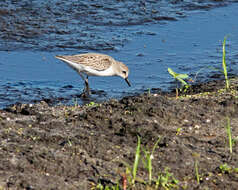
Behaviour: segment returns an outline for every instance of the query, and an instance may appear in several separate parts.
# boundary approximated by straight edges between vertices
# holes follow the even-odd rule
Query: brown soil
[[[178,189],[237,189],[238,185],[238,148],[237,144],[233,144],[233,154],[229,152],[228,140],[226,130],[228,116],[231,121],[232,133],[234,140],[238,133],[238,90],[237,80],[233,79],[232,84],[232,91],[217,90],[224,86],[224,81],[211,82],[193,87],[189,96],[175,99],[173,94],[143,94],[139,96],[127,97],[120,100],[111,100],[105,103],[82,106],[50,106],[45,102],[34,104],[27,104],[15,105],[4,110],[0,110],[0,143],[0,189],[61,189],[93,189],[100,183],[107,186],[114,185],[118,182],[122,188],[121,176],[124,176],[126,166],[121,162],[127,162],[132,168],[137,144],[137,136],[141,137],[141,146],[151,150],[156,141],[160,136],[160,141],[154,153],[153,166],[153,178],[157,178],[161,174],[165,174],[167,167],[174,178],[178,179]],[[138,178],[148,182],[148,174],[141,161],[137,173]],[[134,189],[146,189],[146,185],[137,180]],[[195,162],[197,162],[200,179],[200,184],[197,183],[195,172]],[[227,164],[229,169],[219,169],[222,164]],[[168,181],[166,185],[172,187],[172,181]],[[198,91],[204,92],[198,95]],[[140,156],[143,157],[143,150]]]

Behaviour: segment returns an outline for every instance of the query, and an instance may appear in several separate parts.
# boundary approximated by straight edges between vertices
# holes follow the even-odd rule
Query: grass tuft
[[[184,79],[188,78],[188,75],[186,74],[180,74],[175,72],[170,68],[168,68],[168,71],[171,76],[177,81],[179,81],[182,85],[182,86],[180,89],[181,91],[182,87],[186,87],[185,88],[185,92],[189,87],[189,85]],[[176,91],[176,98],[178,98],[178,86],[177,84]]]

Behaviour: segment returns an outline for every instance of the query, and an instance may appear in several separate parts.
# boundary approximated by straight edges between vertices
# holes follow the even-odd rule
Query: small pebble
[[[184,122],[186,123],[190,122],[186,119],[184,119]]]
[[[196,125],[194,125],[196,126],[193,128],[198,129],[202,126]]]
[[[206,122],[209,123],[212,121],[209,119],[207,119]]]

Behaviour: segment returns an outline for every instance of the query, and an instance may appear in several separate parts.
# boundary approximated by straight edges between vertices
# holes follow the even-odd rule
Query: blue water
[[[100,29],[109,30],[108,37],[113,40],[104,42],[107,35],[104,34],[102,41],[88,41],[92,45],[84,46],[87,48],[75,48],[75,44],[71,47],[64,45],[64,49],[59,47],[55,48],[54,43],[62,43],[61,38],[55,38],[53,42],[44,41],[35,39],[34,43],[38,42],[40,48],[35,44],[30,48],[29,43],[17,42],[12,43],[2,40],[0,55],[0,108],[18,102],[26,103],[45,98],[66,98],[65,103],[72,103],[75,97],[81,93],[83,88],[83,83],[79,75],[64,63],[54,58],[55,55],[62,54],[72,54],[88,52],[95,52],[108,54],[116,59],[124,62],[130,69],[130,74],[129,78],[133,87],[128,87],[124,80],[118,77],[90,77],[89,81],[92,89],[97,91],[104,92],[92,96],[96,102],[98,100],[104,100],[113,97],[117,98],[125,95],[139,93],[151,88],[160,88],[166,91],[171,87],[173,80],[169,75],[167,71],[168,67],[179,73],[186,73],[193,77],[202,68],[206,68],[209,66],[216,66],[221,67],[222,57],[222,42],[225,35],[229,35],[227,43],[227,62],[229,66],[229,71],[236,75],[238,68],[238,20],[238,4],[232,3],[227,6],[223,6],[212,9],[197,9],[184,12],[187,16],[179,15],[180,18],[174,17],[177,21],[164,20],[157,22],[143,22],[140,24],[136,24],[117,26],[100,26]],[[197,81],[203,81],[208,80],[210,76],[217,72],[210,69],[205,69],[198,74]],[[77,33],[64,37],[64,42],[69,44]],[[3,46],[4,42],[8,51],[4,50]],[[17,48],[14,51],[14,43]],[[93,50],[94,46],[98,47]],[[108,48],[110,46],[114,48]]]

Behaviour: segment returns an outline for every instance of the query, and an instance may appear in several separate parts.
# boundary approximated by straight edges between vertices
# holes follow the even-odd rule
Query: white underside
[[[101,71],[96,70],[92,69],[88,66],[86,66],[82,64],[77,64],[75,63],[61,58],[61,60],[62,60],[68,64],[69,66],[75,70],[80,73],[82,72],[90,76],[111,76],[115,75],[115,73],[111,65],[108,69]]]

